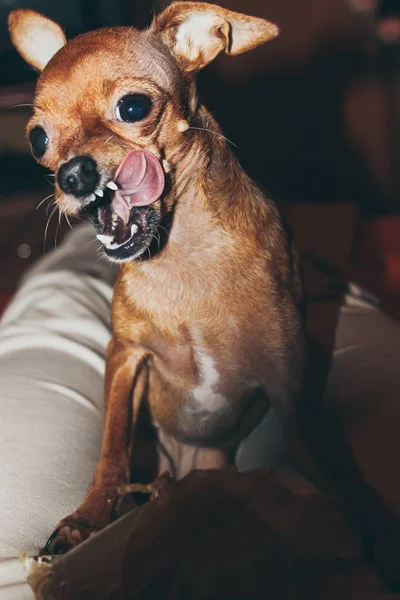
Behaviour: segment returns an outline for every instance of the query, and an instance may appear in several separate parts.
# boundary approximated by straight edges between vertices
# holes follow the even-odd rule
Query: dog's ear
[[[51,20],[35,11],[28,9],[17,9],[10,13],[8,19],[8,25],[13,45],[26,62],[41,71],[55,54],[59,50],[66,44],[66,38],[60,26]]]
[[[252,17],[224,9],[218,6],[199,2],[177,2],[173,3],[154,19],[152,26],[152,30],[158,33],[163,41],[170,49],[185,71],[195,71],[201,69],[215,58],[220,52],[224,51],[230,55],[236,55],[250,50],[267,41],[274,39],[279,33],[278,27],[272,23],[261,18]]]

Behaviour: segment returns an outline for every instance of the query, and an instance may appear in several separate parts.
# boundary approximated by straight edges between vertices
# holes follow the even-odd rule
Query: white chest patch
[[[226,402],[226,397],[220,393],[214,392],[219,382],[220,377],[215,365],[215,362],[211,356],[205,351],[203,349],[195,348],[194,353],[199,370],[201,383],[193,390],[193,397],[201,406],[205,410],[212,412],[222,408]]]

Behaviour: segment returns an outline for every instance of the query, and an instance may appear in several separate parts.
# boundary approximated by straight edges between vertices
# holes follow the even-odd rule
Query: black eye
[[[48,138],[46,132],[40,127],[34,127],[29,134],[29,139],[34,157],[39,159],[45,154],[48,144]]]
[[[131,94],[122,98],[118,103],[116,111],[117,119],[127,122],[131,122],[131,123],[139,121],[146,117],[149,113],[151,108],[151,100],[148,96],[140,94]]]

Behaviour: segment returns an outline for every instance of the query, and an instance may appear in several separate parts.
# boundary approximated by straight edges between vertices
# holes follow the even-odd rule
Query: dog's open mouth
[[[116,260],[125,260],[137,257],[148,248],[155,234],[160,217],[152,206],[161,196],[165,185],[164,173],[158,159],[150,152],[143,150],[134,150],[127,155],[118,168],[113,181],[108,183],[101,199],[86,207],[93,219],[97,233],[97,237],[103,245],[107,255]]]

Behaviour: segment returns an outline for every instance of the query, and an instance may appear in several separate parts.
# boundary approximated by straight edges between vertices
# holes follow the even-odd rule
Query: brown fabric
[[[50,573],[47,567],[30,576],[30,580],[40,600],[66,600],[120,598],[140,600],[163,599],[194,599],[209,600],[267,598],[271,600],[377,600],[385,598],[400,599],[396,594],[386,596],[384,586],[361,557],[358,545],[334,503],[324,497],[315,495],[302,498],[280,483],[271,471],[257,471],[239,475],[230,470],[194,472],[179,482],[166,479],[158,483],[158,497],[126,517],[122,526],[117,523],[66,555],[55,559]]]

